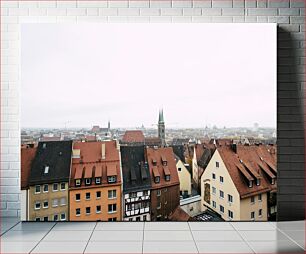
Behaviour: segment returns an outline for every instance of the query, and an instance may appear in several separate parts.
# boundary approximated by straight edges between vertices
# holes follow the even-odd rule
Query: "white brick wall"
[[[105,22],[251,22],[275,22],[280,23],[279,40],[279,48],[287,49],[288,55],[283,51],[279,57],[279,92],[290,90],[294,90],[293,84],[298,83],[299,87],[304,87],[305,44],[304,40],[305,24],[305,5],[303,0],[188,0],[180,1],[161,0],[99,1],[5,1],[1,2],[1,166],[1,216],[19,216],[20,205],[19,190],[19,162],[20,124],[19,119],[20,115],[19,108],[19,56],[19,23],[28,23]],[[288,203],[291,199],[281,192],[284,198],[280,197],[281,208],[297,202]],[[284,131],[284,138],[293,134],[287,134],[294,124],[281,126]],[[300,163],[301,157],[287,158],[288,162],[283,158],[284,163]],[[290,177],[291,174],[278,174]],[[293,172],[296,176],[301,171]],[[292,52],[296,53],[295,57],[291,56]],[[281,109],[287,112],[287,107]],[[296,189],[296,195],[301,190]],[[278,169],[283,170],[282,164]],[[279,137],[283,135],[279,131]],[[290,150],[290,146],[285,148]]]

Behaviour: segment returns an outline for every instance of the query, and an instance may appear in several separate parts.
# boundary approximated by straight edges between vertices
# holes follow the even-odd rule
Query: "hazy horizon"
[[[276,24],[151,24],[21,24],[21,128],[28,128],[76,128],[91,128],[94,124],[105,128],[109,119],[115,128],[140,128],[142,124],[147,128],[153,128],[158,120],[158,110],[163,106],[166,128],[203,128],[207,125],[231,128],[252,128],[256,121],[260,127],[276,128]]]

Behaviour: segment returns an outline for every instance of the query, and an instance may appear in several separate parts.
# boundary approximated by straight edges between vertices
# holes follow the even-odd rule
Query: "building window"
[[[59,184],[55,183],[53,185],[53,191],[58,191],[58,185]]]
[[[144,196],[148,196],[148,190],[144,190],[143,193]]]
[[[116,190],[108,190],[108,199],[115,199],[116,197]]]
[[[216,188],[214,187],[212,187],[212,194],[216,194]]]
[[[143,215],[143,221],[147,221],[147,215]]]
[[[90,207],[86,207],[86,215],[89,215],[91,211],[90,212],[91,208]]]
[[[262,200],[262,194],[259,194],[258,197],[258,201],[261,202]]]
[[[154,179],[155,183],[159,183],[160,181],[160,177],[158,176],[157,175]]]
[[[86,200],[90,200],[90,192],[87,192],[85,198]]]
[[[260,179],[257,178],[256,181],[256,185],[259,186],[260,184]]]
[[[116,181],[116,176],[109,176],[108,179],[108,183],[115,183]]]
[[[220,183],[223,183],[224,181],[224,180],[223,176],[220,176]]]
[[[164,188],[164,192],[167,192],[167,188]]]
[[[178,168],[178,171],[181,171],[181,168]]]
[[[159,203],[157,207],[157,209],[161,209],[161,203]]]
[[[131,211],[132,209],[132,204],[127,204],[127,211]]]
[[[170,175],[165,175],[165,179],[166,181],[170,181]]]
[[[43,221],[48,221],[48,216],[45,216]]]
[[[62,197],[60,200],[60,206],[62,206],[66,205],[66,197]]]
[[[34,221],[40,221],[42,220],[38,217],[34,219],[36,220]]]
[[[129,193],[129,198],[136,198],[137,196],[137,192],[133,192]]]
[[[116,211],[116,207],[117,209],[116,204],[109,204],[108,207],[108,213],[115,213]]]
[[[161,190],[157,190],[157,196],[161,196]]]
[[[133,218],[129,218],[129,221],[133,221]]]
[[[66,190],[66,184],[65,183],[61,183],[60,186],[61,191],[62,190]]]
[[[259,209],[259,217],[262,217],[262,209]]]
[[[219,168],[219,162],[216,162],[216,168]]]
[[[228,211],[228,215],[229,219],[233,219],[233,212],[229,210]]]
[[[109,218],[108,221],[117,221],[117,218],[115,217],[111,218]]]
[[[66,213],[61,213],[61,221],[65,221],[66,219]]]
[[[254,220],[255,218],[255,212],[251,212],[251,219]]]
[[[43,208],[48,208],[48,201],[44,201],[43,204]]]
[[[215,173],[212,173],[212,179],[215,180],[216,178],[216,177]]]
[[[80,208],[76,208],[76,216],[80,216],[81,214],[81,209]]]
[[[96,178],[95,179],[95,183],[97,184],[101,184],[101,179],[102,178],[98,177]]]
[[[35,210],[39,210],[41,207],[41,203],[37,201],[38,202],[35,202],[34,210],[35,208]]]
[[[75,181],[75,185],[78,186],[82,185],[81,184],[81,179],[76,179]]]
[[[216,207],[216,202],[214,201],[212,201],[212,205],[215,209]]]
[[[100,199],[101,197],[101,191],[97,191],[96,194],[96,199]]]
[[[229,194],[228,195],[228,202],[233,203],[233,196]]]
[[[220,198],[222,198],[223,200],[224,196],[224,192],[220,190],[219,192],[220,194]]]
[[[101,213],[101,205],[97,205],[99,206],[96,206],[96,213]]]
[[[76,193],[78,194],[75,194],[75,199],[76,201],[80,201],[80,193]]]
[[[275,179],[273,177],[271,180],[271,184],[274,185],[275,183]]]
[[[255,202],[255,197],[253,195],[251,198],[251,204],[254,204]]]
[[[251,188],[253,185],[253,183],[251,179],[249,182],[249,187]]]
[[[52,202],[52,207],[57,207],[58,205],[58,199],[53,199]]]
[[[53,219],[54,221],[58,221],[59,217],[58,219],[58,214],[54,214]]]
[[[43,192],[48,192],[48,184],[44,184],[43,187]]]
[[[91,179],[90,178],[86,178],[85,181],[85,185],[90,185],[91,183]]]
[[[42,192],[41,191],[41,186],[40,185],[36,185],[35,188],[35,194]]]
[[[44,174],[48,174],[49,170],[49,166],[45,166],[44,170]]]
[[[224,213],[224,208],[221,204],[220,207],[220,213],[224,214],[222,213]]]

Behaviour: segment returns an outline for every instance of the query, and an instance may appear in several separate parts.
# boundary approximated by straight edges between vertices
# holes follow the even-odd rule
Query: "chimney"
[[[236,152],[237,154],[237,144],[233,143],[232,145],[231,143],[231,148],[235,154]]]
[[[102,159],[105,159],[105,151],[106,153],[105,148],[105,143],[102,143]]]

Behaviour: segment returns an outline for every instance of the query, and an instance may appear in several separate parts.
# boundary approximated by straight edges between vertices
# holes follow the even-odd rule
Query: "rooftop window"
[[[44,174],[48,174],[49,170],[49,166],[45,166],[44,173]]]

